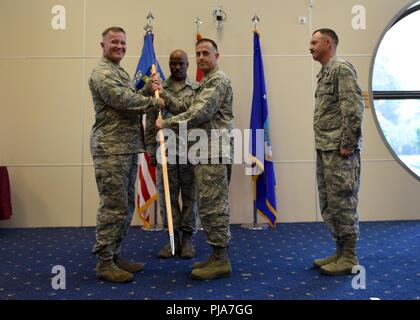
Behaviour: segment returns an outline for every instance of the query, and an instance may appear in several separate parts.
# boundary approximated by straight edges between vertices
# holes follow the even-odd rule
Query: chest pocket
[[[324,95],[334,95],[335,90],[333,82],[324,82],[319,84],[316,93],[316,97]]]

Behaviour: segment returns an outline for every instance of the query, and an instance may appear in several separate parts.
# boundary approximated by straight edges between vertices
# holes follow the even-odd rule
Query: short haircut
[[[313,35],[318,32],[324,35],[326,35],[332,39],[336,47],[338,46],[339,40],[338,36],[334,30],[326,28],[322,28],[315,31],[314,31],[312,35]]]
[[[184,50],[180,49],[176,49],[174,50],[170,53],[169,59],[170,57],[170,60],[173,56],[174,55],[177,53],[181,55],[186,58],[187,62],[188,60],[188,55]]]
[[[125,34],[125,30],[123,28],[115,26],[111,27],[110,27],[104,30],[102,34],[102,38],[104,38],[108,33],[112,31],[113,32],[121,32]]]
[[[212,44],[213,48],[218,52],[218,48],[216,42],[213,40],[206,38],[202,38],[196,42],[196,46],[204,42],[208,42]]]

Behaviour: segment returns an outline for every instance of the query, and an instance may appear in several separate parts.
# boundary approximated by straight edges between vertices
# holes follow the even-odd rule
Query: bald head
[[[187,71],[189,63],[188,60],[188,56],[186,52],[180,49],[178,49],[173,51],[170,55],[169,61],[169,65],[171,73],[171,78],[176,81],[183,81],[186,79],[187,75]]]
[[[170,55],[170,59],[178,57],[185,59],[187,62],[188,60],[188,56],[186,52],[184,50],[180,49],[175,49],[177,50],[173,50]]]

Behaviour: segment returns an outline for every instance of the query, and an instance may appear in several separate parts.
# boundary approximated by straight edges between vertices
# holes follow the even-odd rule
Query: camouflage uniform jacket
[[[175,98],[171,94],[166,92],[164,97],[170,111],[177,115],[163,121],[163,128],[172,128],[177,127],[181,124],[186,124],[188,129],[197,128],[204,130],[210,143],[206,147],[207,154],[198,156],[199,159],[223,159],[229,161],[233,161],[233,145],[232,132],[234,119],[233,108],[233,92],[230,80],[223,71],[217,67],[205,76],[199,84],[191,103],[191,106]],[[213,131],[221,136],[216,139],[211,140]]]
[[[183,86],[177,86],[177,82],[176,82],[170,77],[162,83],[163,90],[170,92],[173,96],[182,101],[182,103],[189,107],[194,96],[197,88],[199,84],[194,80],[192,80],[187,77]],[[147,113],[146,121],[145,136],[146,148],[148,153],[153,157],[155,156],[158,144],[156,139],[157,131],[155,126],[155,122],[158,117],[158,109],[155,109]],[[166,108],[162,110],[162,118],[166,119],[174,115]],[[179,143],[179,139],[177,145],[177,147]]]
[[[317,76],[318,80],[317,89],[315,95],[314,127],[315,135],[315,145],[316,149],[321,151],[336,150],[343,148],[350,150],[361,149],[362,138],[361,129],[364,107],[364,102],[361,89],[358,82],[356,72],[353,66],[348,62],[333,57],[321,70]]]
[[[89,79],[89,85],[93,101],[95,113],[95,122],[92,128],[90,145],[92,155],[96,156],[126,154],[144,152],[143,131],[141,127],[141,114],[147,112],[158,105],[157,100],[152,97],[145,97],[137,92],[129,75],[123,68],[105,58],[102,58],[92,73]]]

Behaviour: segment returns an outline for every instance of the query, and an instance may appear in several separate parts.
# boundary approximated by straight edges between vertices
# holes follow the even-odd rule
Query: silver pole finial
[[[145,18],[147,18],[150,23],[154,18],[153,14],[150,12],[149,12],[148,16]]]
[[[195,17],[197,18],[194,20],[194,22],[196,25],[197,33],[201,32],[200,31],[200,26],[202,23],[202,22],[199,17]]]
[[[256,13],[252,19],[253,24],[254,22],[254,27],[256,30],[257,24],[260,20],[260,19],[257,15]]]
[[[151,32],[153,28],[152,23],[152,22],[154,18],[153,14],[150,11],[147,17],[146,16],[147,21],[147,25],[144,28],[145,31],[147,32]]]

